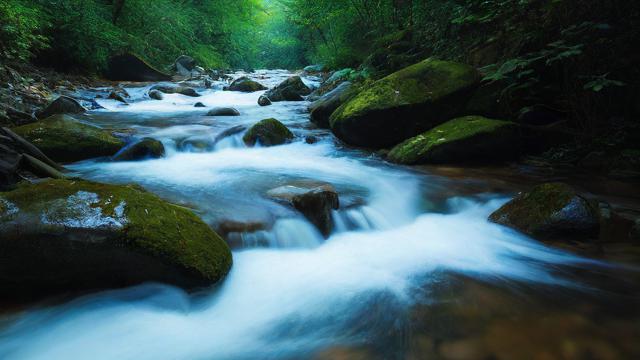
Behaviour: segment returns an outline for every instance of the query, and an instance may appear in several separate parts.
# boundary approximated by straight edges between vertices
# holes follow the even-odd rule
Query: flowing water
[[[129,106],[109,100],[99,101],[105,109],[91,112],[81,120],[120,132],[161,139],[167,150],[166,158],[132,162],[111,162],[99,159],[74,164],[69,167],[83,178],[110,183],[137,183],[168,200],[191,208],[214,228],[227,221],[267,224],[261,231],[234,234],[234,268],[220,285],[191,294],[164,284],[151,284],[94,294],[56,304],[44,304],[6,317],[0,328],[0,359],[286,359],[317,358],[338,359],[511,358],[622,358],[640,355],[633,339],[639,335],[637,271],[554,250],[513,231],[485,221],[489,214],[509,199],[509,194],[485,192],[463,195],[450,191],[455,180],[388,164],[369,153],[344,147],[327,131],[314,128],[309,121],[306,102],[282,102],[266,107],[257,106],[258,93],[223,92],[219,83],[211,89],[201,89],[199,99],[169,94],[161,101],[143,99],[148,87],[127,88],[134,100]],[[333,215],[337,227],[327,240],[301,215],[266,196],[267,190],[304,180],[330,183],[339,191],[341,206]],[[245,127],[270,116],[279,119],[293,131],[297,139],[283,146],[246,148],[240,139]],[[237,117],[206,117],[207,108],[194,108],[195,101],[211,106],[233,106],[242,113]],[[260,71],[250,75],[271,87],[292,74],[285,71]],[[318,85],[314,78],[304,79],[311,86]]]

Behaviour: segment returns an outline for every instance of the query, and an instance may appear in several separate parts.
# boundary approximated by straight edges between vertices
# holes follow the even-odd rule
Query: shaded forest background
[[[300,68],[309,64],[322,64],[326,70],[344,69],[341,76],[359,80],[375,79],[431,56],[464,62],[479,67],[485,76],[486,96],[499,97],[499,107],[488,111],[505,118],[516,118],[524,107],[542,104],[571,118],[574,128],[586,133],[596,133],[616,119],[634,120],[640,111],[638,54],[633,45],[640,43],[638,24],[640,5],[637,1],[615,0],[485,0],[209,0],[5,0],[0,5],[0,52],[3,59],[14,62],[27,61],[68,72],[101,73],[110,55],[131,51],[164,70],[181,54],[191,55],[205,68]]]

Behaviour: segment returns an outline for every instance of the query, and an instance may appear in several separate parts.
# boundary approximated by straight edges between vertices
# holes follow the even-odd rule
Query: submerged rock
[[[332,113],[341,105],[347,101],[352,97],[356,95],[354,88],[351,82],[343,82],[333,90],[324,95],[314,102],[309,106],[311,122],[322,128],[330,128],[329,119]]]
[[[281,145],[294,138],[294,136],[288,128],[279,121],[273,118],[269,118],[260,121],[249,128],[243,137],[243,141],[249,146],[253,146],[257,143],[263,146]]]
[[[203,108],[207,106],[201,102],[198,102],[194,104],[194,107],[199,108]]]
[[[266,90],[267,88],[261,84],[246,77],[240,77],[232,82],[226,90],[230,91],[249,92],[253,92],[262,90]]]
[[[519,149],[520,144],[517,124],[507,121],[490,119],[478,116],[466,116],[449,121],[413,138],[409,139],[393,148],[388,155],[389,160],[398,163],[407,164],[430,163],[487,163],[518,158],[520,153]]]
[[[130,161],[147,159],[152,158],[162,158],[165,154],[165,149],[163,143],[153,138],[145,137],[139,141],[127,146],[118,152],[113,158],[114,161]]]
[[[564,183],[547,183],[535,187],[530,191],[520,194],[490,215],[489,220],[518,230],[535,237],[546,238],[559,236],[584,240],[597,237],[599,228],[599,221],[598,210],[589,201],[577,194],[574,189]]]
[[[337,191],[330,184],[322,183],[302,183],[300,184],[283,186],[271,190],[266,194],[275,199],[286,203],[299,211],[326,237],[333,231],[333,223],[331,211],[339,208],[339,199]]]
[[[151,99],[158,100],[162,100],[164,99],[164,95],[158,90],[150,90],[148,94]]]
[[[200,97],[201,95],[197,93],[195,89],[189,87],[183,86],[173,86],[159,85],[155,85],[149,90],[151,91],[156,90],[166,94],[179,94],[192,97]]]
[[[37,113],[37,119],[43,119],[58,114],[80,114],[86,112],[86,110],[79,102],[72,98],[65,96],[61,96],[49,104],[46,108],[41,111]]]
[[[308,95],[311,93],[311,89],[307,87],[299,76],[294,76],[287,79],[278,85],[274,88],[267,91],[265,95],[269,100],[273,102],[286,101],[300,101],[304,100],[302,96]]]
[[[3,259],[0,263],[0,280],[3,298],[49,294],[75,290],[93,290],[128,286],[150,281],[167,283],[187,288],[206,286],[217,282],[229,271],[232,261],[230,250],[219,236],[189,210],[168,203],[136,186],[107,185],[77,180],[52,180],[33,185],[21,185],[16,190],[0,194],[0,245],[3,250]]]
[[[14,128],[14,132],[35,145],[45,154],[55,161],[66,162],[78,161],[90,158],[113,155],[124,145],[123,141],[113,136],[109,131],[79,122],[66,115],[56,115],[44,120]]]
[[[258,100],[259,107],[260,106],[267,106],[272,105],[272,103],[270,99],[266,96],[265,95],[261,95]]]
[[[354,145],[378,148],[394,145],[404,140],[434,127],[458,114],[474,88],[479,84],[481,77],[477,70],[464,64],[433,59],[428,59],[392,74],[378,81],[342,105],[331,115],[330,122],[331,128],[336,135],[346,142]]]
[[[236,109],[231,107],[215,107],[208,111],[206,115],[209,116],[239,116],[240,112]]]
[[[161,81],[171,81],[171,76],[163,73],[153,67],[137,56],[132,54],[121,54],[113,57],[109,59],[104,76],[109,80],[116,81],[138,81],[142,82]]]

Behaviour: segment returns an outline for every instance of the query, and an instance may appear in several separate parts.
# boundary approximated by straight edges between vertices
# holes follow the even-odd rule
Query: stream
[[[318,129],[309,122],[308,102],[278,102],[262,108],[256,104],[261,92],[245,93],[222,91],[222,81],[209,89],[197,88],[202,97],[193,98],[173,93],[158,101],[144,97],[151,85],[126,87],[134,100],[128,105],[111,100],[98,100],[105,109],[92,111],[81,117],[82,121],[139,137],[147,136],[162,140],[168,153],[164,158],[133,162],[110,162],[98,159],[71,164],[68,168],[82,178],[109,183],[136,183],[167,200],[194,210],[203,220],[215,228],[224,221],[269,224],[266,230],[236,234],[233,245],[234,268],[218,286],[193,293],[162,284],[147,284],[33,306],[0,318],[0,359],[282,359],[569,358],[623,358],[640,354],[636,340],[640,333],[636,269],[594,260],[545,246],[517,232],[488,222],[487,216],[511,198],[512,193],[487,190],[472,193],[451,191],[460,180],[390,164],[370,153],[344,146],[328,130]],[[336,227],[327,240],[302,215],[266,196],[267,190],[305,180],[330,183],[338,190],[341,207],[332,214]],[[244,128],[270,116],[281,120],[297,137],[283,146],[246,148],[241,139]],[[270,88],[293,74],[286,71],[265,70],[247,74]],[[235,117],[207,117],[207,108],[232,105],[242,113]],[[302,79],[310,86],[318,86],[318,79],[310,77]],[[194,102],[202,102],[206,108],[194,108]]]

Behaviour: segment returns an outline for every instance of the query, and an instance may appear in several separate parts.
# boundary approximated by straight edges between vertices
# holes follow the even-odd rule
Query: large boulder
[[[330,128],[329,119],[332,113],[341,105],[347,101],[352,97],[356,95],[355,86],[350,82],[343,82],[333,90],[324,95],[314,102],[309,106],[311,123],[312,122],[322,128]]]
[[[388,159],[394,162],[405,164],[432,163],[488,163],[513,159],[519,156],[520,152],[519,128],[514,122],[490,119],[478,116],[466,116],[449,121],[415,137],[409,139],[394,147],[388,155]]]
[[[147,63],[136,55],[130,54],[121,54],[110,58],[107,65],[107,69],[104,75],[108,80],[117,81],[137,81],[141,82],[164,81],[169,81],[172,79],[170,75],[163,73]]]
[[[339,199],[337,191],[330,184],[322,183],[301,183],[299,184],[282,186],[271,190],[266,194],[270,197],[287,204],[298,210],[326,237],[332,232],[334,224],[333,223],[331,212],[339,208]]]
[[[207,116],[239,116],[240,112],[236,109],[231,107],[214,107],[207,112]]]
[[[153,138],[145,137],[138,141],[128,145],[113,156],[113,161],[131,161],[155,158],[162,158],[165,154],[165,149],[163,143]]]
[[[271,102],[288,101],[300,101],[304,100],[302,96],[305,96],[310,94],[312,90],[304,84],[300,76],[294,76],[285,80],[275,87],[267,91],[265,95]]]
[[[253,146],[257,144],[264,146],[271,146],[283,144],[294,138],[294,136],[288,128],[279,121],[273,118],[265,119],[255,124],[247,130],[243,137],[245,144],[249,146]]]
[[[150,93],[155,90],[159,91],[166,94],[179,94],[192,97],[197,97],[201,96],[196,90],[190,87],[182,86],[156,85],[150,88]]]
[[[206,286],[217,282],[228,272],[232,263],[231,253],[222,239],[193,213],[187,209],[170,204],[136,186],[107,185],[79,180],[52,180],[32,185],[22,185],[10,192],[0,193],[0,245],[2,249],[0,265],[0,287],[3,298],[40,295],[76,290],[89,290],[122,287],[150,281],[167,283],[187,288]]]
[[[185,55],[180,55],[175,61],[171,69],[179,75],[184,76],[189,76],[196,67],[197,63],[196,60],[189,56]]]
[[[547,239],[556,237],[573,238],[580,240],[598,237],[599,223],[598,209],[586,199],[576,193],[574,189],[564,183],[545,183],[534,188],[530,191],[520,194],[490,215],[489,220],[518,230],[524,233],[538,238]]]
[[[86,112],[86,110],[79,102],[72,98],[65,96],[61,96],[49,104],[46,108],[37,113],[37,117],[40,119],[44,119],[51,116],[58,114],[80,114]]]
[[[114,155],[124,145],[123,141],[113,136],[109,131],[90,125],[82,123],[66,115],[56,115],[44,120],[14,128],[14,132],[39,148],[42,152],[55,161],[64,162],[72,162],[97,157]]]
[[[240,77],[232,82],[226,90],[230,91],[249,92],[253,92],[257,91],[266,90],[267,88],[261,84],[246,77]]]
[[[434,127],[458,114],[474,88],[479,84],[481,77],[477,70],[464,64],[433,59],[427,59],[383,78],[342,105],[331,115],[330,124],[334,133],[345,142],[360,146],[379,148],[393,145]]]

